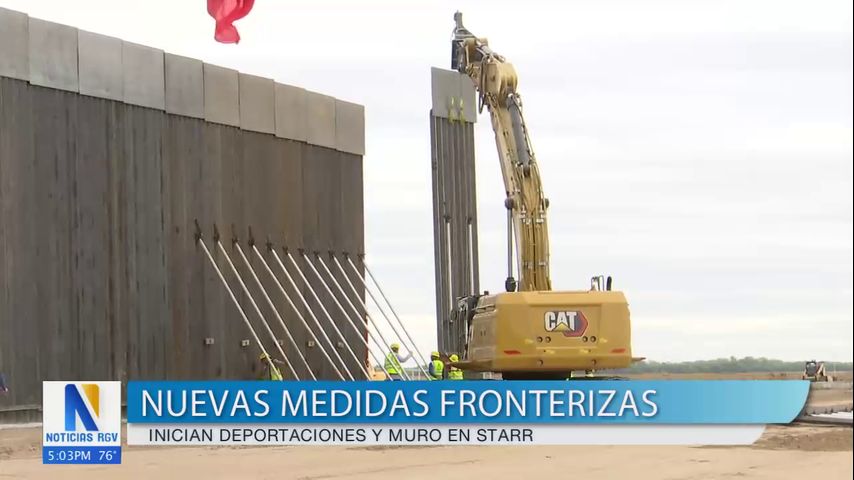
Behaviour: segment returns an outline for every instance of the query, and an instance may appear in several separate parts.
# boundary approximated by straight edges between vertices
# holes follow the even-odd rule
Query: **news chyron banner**
[[[510,381],[360,382],[129,382],[127,396],[128,445],[612,445],[742,445],[754,443],[762,433],[766,424],[788,424],[803,410],[810,384],[804,381],[556,381],[536,382]]]
[[[121,464],[121,382],[84,382],[44,381],[43,386],[43,464]]]

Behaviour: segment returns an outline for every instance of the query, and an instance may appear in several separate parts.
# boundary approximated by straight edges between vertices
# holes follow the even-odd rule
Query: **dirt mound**
[[[770,427],[762,437],[753,447],[758,449],[812,451],[851,451],[854,446],[854,436],[852,436],[852,428],[831,426],[814,426],[796,425],[781,427]]]

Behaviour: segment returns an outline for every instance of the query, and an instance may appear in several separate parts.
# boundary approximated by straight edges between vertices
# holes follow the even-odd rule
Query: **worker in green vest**
[[[402,374],[403,368],[401,364],[405,362],[411,358],[412,354],[404,355],[400,354],[400,344],[394,343],[390,345],[391,351],[386,355],[384,363],[384,368],[388,375],[390,381],[398,381],[402,380]]]
[[[444,377],[444,364],[440,358],[439,352],[435,351],[431,353],[431,361],[429,365],[429,373],[430,380],[442,380]]]
[[[283,364],[282,362],[271,358],[267,353],[263,353],[258,357],[262,365],[262,372],[259,379],[262,380],[283,381],[283,377],[279,369],[277,368],[276,363]]]
[[[463,380],[464,378],[462,370],[452,365],[448,365],[448,380]],[[450,363],[454,363],[459,361],[459,358],[457,354],[452,354],[449,358]]]

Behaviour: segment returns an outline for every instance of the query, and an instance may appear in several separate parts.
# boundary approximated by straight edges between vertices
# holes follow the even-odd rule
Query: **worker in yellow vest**
[[[431,353],[431,360],[428,371],[429,376],[429,380],[442,380],[444,377],[444,363],[440,358],[439,352],[435,351]]]
[[[448,380],[463,380],[464,378],[462,370],[452,365],[448,365]],[[448,360],[452,363],[458,362],[459,358],[457,354],[451,354]]]
[[[384,363],[384,368],[389,376],[389,380],[394,381],[402,380],[402,368],[401,364],[405,362],[411,358],[412,354],[404,355],[400,354],[400,344],[394,343],[390,345],[391,352],[386,355]]]
[[[277,368],[276,363],[283,364],[280,361],[273,359],[266,353],[262,353],[258,358],[262,365],[262,373],[259,380],[283,381],[283,377],[279,369]]]

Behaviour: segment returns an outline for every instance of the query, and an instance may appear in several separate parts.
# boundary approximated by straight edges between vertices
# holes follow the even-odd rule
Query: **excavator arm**
[[[549,250],[547,216],[548,200],[544,197],[540,173],[522,113],[522,100],[517,90],[518,78],[512,64],[491,50],[486,39],[475,37],[462,24],[462,13],[456,12],[455,17],[455,26],[452,43],[452,68],[468,76],[472,81],[479,96],[479,109],[487,108],[491,118],[506,194],[505,206],[508,211],[508,276],[505,286],[507,291],[517,291],[517,283],[513,276],[513,241],[517,247],[515,260],[519,291],[551,291],[551,282],[549,272]]]

